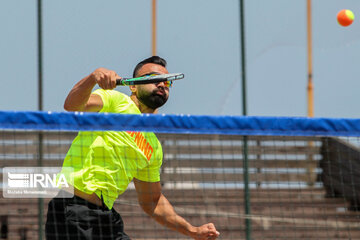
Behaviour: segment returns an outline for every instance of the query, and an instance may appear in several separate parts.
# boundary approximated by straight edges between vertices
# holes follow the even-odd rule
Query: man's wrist
[[[92,72],[90,75],[88,75],[87,79],[88,83],[94,85],[95,86],[97,84],[96,77]]]
[[[190,225],[187,230],[188,232],[188,236],[193,237],[191,238],[195,238],[197,234],[197,227],[195,227],[191,225]]]

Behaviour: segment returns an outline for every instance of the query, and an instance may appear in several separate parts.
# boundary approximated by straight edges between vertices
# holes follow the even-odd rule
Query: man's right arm
[[[67,111],[76,111],[93,112],[97,112],[101,110],[103,106],[103,103],[101,97],[95,94],[91,94],[93,88],[97,84],[104,89],[112,89],[116,87],[116,79],[121,78],[114,71],[103,68],[99,68],[81,80],[72,88],[67,97],[64,104],[64,109]]]

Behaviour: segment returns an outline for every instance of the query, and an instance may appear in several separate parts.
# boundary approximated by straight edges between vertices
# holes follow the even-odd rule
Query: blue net
[[[162,159],[159,178],[163,194],[173,205],[176,213],[196,227],[211,221],[220,233],[221,239],[244,239],[246,231],[250,231],[252,239],[360,239],[360,140],[360,119],[350,119],[270,117],[207,116],[171,115],[135,115],[41,112],[4,112],[0,113],[0,163],[3,170],[10,167],[59,167],[72,165],[77,169],[106,168],[118,158],[124,166],[115,165],[112,170],[125,169],[132,177],[144,181],[157,181],[152,169],[140,166],[140,160],[125,146],[115,146],[119,151],[110,156],[101,152],[90,165],[86,156],[81,154],[88,149],[94,150],[93,144],[99,144],[99,139],[110,140],[108,133],[121,133],[133,142],[133,149],[140,152],[145,162],[160,154]],[[123,220],[124,232],[133,239],[185,239],[185,236],[158,223],[141,208],[148,207],[138,203],[138,193],[131,179],[124,180],[121,174],[111,179],[100,171],[91,171],[92,175],[79,171],[81,182],[86,184],[73,183],[79,191],[75,193],[76,198],[41,198],[9,198],[2,193],[0,215],[2,237],[10,239],[34,239],[51,233],[50,240],[65,237],[72,239],[82,239],[81,231],[65,224],[67,220],[57,216],[62,206],[77,206],[66,208],[66,218],[81,211],[84,206],[91,209],[94,219],[71,219],[79,225],[88,226],[93,220],[99,228],[89,230],[94,239],[110,239],[118,233],[119,222],[110,220],[119,214]],[[104,185],[93,190],[95,197],[90,197],[93,180],[85,181],[85,178],[95,179]],[[152,144],[156,136],[162,148],[161,154]],[[82,153],[77,156],[78,152],[73,146],[78,146]],[[107,185],[111,180],[118,188]],[[3,181],[8,177],[3,174]],[[85,138],[78,137],[85,134]]]

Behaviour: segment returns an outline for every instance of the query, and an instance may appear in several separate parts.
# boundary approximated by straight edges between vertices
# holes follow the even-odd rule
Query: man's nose
[[[164,82],[160,82],[155,85],[158,87],[163,87],[164,88],[165,87],[165,83]]]

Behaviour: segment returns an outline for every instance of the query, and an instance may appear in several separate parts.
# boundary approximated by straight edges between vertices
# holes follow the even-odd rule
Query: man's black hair
[[[133,73],[133,77],[136,77],[139,70],[142,66],[148,63],[151,63],[160,65],[164,67],[166,67],[167,63],[166,60],[158,56],[153,56],[151,57],[146,59],[138,63],[135,68]]]

